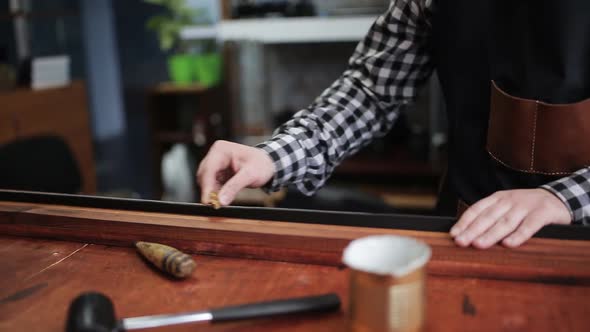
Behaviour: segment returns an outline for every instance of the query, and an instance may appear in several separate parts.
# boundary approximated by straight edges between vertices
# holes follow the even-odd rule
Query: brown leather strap
[[[462,215],[469,207],[469,205],[462,200],[459,199],[457,202],[457,219],[459,219]]]
[[[590,144],[584,139],[590,131],[590,98],[576,103],[566,104],[550,104],[539,101],[515,97],[502,90],[492,80],[491,87],[491,104],[487,143],[487,149],[492,158],[507,167],[522,172],[549,175],[562,175],[569,174],[579,169],[590,165]]]

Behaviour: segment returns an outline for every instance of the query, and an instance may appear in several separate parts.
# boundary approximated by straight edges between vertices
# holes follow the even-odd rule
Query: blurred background
[[[385,11],[390,2],[384,0],[246,1],[224,0],[0,0],[0,177],[0,187],[21,189],[180,201],[199,201],[194,173],[198,164],[214,140],[225,139],[253,145],[269,137],[275,127],[309,104],[345,70],[348,59],[377,16]],[[444,170],[446,135],[442,102],[437,83],[434,78],[425,85],[418,102],[405,111],[391,133],[344,162],[337,170],[326,186],[313,197],[306,197],[291,188],[268,195],[259,190],[245,190],[235,203],[244,205],[377,212],[432,213],[440,179]]]

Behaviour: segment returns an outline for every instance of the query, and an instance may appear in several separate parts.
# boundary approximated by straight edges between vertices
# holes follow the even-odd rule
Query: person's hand
[[[200,164],[197,173],[197,180],[201,188],[201,202],[205,204],[209,203],[209,196],[211,192],[218,192],[219,201],[221,205],[228,205],[234,200],[237,193],[242,189],[247,187],[252,188],[257,188],[262,186],[272,179],[275,173],[275,169],[273,161],[267,153],[260,149],[226,141],[216,141]]]
[[[499,242],[508,247],[517,247],[529,239],[544,226],[550,224],[570,224],[572,220],[569,210],[561,200],[551,193],[543,189],[525,189],[521,190],[514,190],[500,191],[479,201],[466,210],[459,220],[452,228],[450,233],[458,245],[464,247],[471,245],[477,248],[484,249],[490,247]]]

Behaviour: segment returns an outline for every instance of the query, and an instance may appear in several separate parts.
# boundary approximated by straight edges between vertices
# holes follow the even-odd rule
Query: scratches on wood
[[[23,281],[25,281],[29,280],[36,276],[53,267],[57,265],[71,257],[89,245],[90,244],[86,243],[79,248],[75,250],[71,253],[69,254],[65,257],[35,273],[28,277]]]

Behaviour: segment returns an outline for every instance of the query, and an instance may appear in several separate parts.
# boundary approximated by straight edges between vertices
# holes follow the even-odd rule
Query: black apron
[[[432,52],[447,107],[449,134],[449,164],[440,202],[443,214],[455,214],[458,199],[471,204],[499,190],[536,187],[571,173],[590,164],[590,68],[590,0],[483,0],[479,1],[463,0],[434,2]]]

